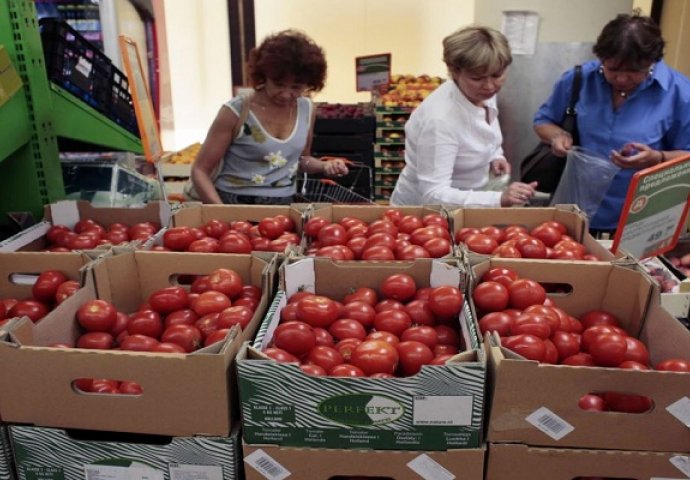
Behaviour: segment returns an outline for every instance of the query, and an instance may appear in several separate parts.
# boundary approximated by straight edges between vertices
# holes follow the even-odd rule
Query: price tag
[[[125,467],[89,464],[84,465],[84,466],[84,476],[85,480],[164,480],[164,472],[152,468],[140,467]]]
[[[453,480],[457,477],[426,454],[422,454],[406,464],[407,466],[425,480]]]
[[[286,469],[263,450],[260,449],[245,457],[245,462],[266,478],[270,480],[282,480],[290,476],[290,472]]]
[[[472,419],[472,414],[473,396],[415,396],[413,402],[413,425],[420,426],[467,426],[471,425]]]
[[[206,465],[169,464],[170,480],[223,480],[223,470],[222,466]]]
[[[552,438],[558,441],[573,431],[574,427],[563,419],[550,410],[545,407],[541,407],[526,418],[527,422],[528,422]]]

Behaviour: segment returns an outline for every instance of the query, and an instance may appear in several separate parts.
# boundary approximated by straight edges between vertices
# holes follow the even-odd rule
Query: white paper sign
[[[414,459],[407,463],[407,466],[425,480],[453,480],[457,477],[426,454],[422,454]]]
[[[666,410],[683,423],[685,426],[690,428],[690,399],[687,397],[683,397],[683,398],[665,408]]]
[[[536,47],[539,23],[539,16],[537,12],[529,11],[515,11],[503,11],[503,18],[501,30],[508,40],[510,45],[512,54],[517,55],[521,54],[530,55],[534,54]]]
[[[86,464],[84,467],[84,476],[85,480],[164,480],[164,472],[146,467],[126,467]]]
[[[280,464],[260,448],[245,458],[244,461],[267,479],[272,480],[282,480],[289,477],[292,474]]]
[[[413,400],[413,425],[418,426],[469,426],[472,422],[472,414],[473,396],[416,396]]]
[[[684,456],[675,456],[670,459],[671,463],[677,468],[685,475],[690,478],[690,457]]]
[[[223,469],[221,466],[203,465],[169,464],[170,480],[223,480]]]
[[[560,440],[574,430],[573,426],[550,410],[542,406],[526,418],[526,421],[533,425],[540,430],[555,440]]]

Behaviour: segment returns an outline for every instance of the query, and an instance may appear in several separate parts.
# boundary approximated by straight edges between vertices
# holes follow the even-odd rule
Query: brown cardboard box
[[[690,431],[686,425],[667,410],[671,405],[686,406],[690,383],[690,375],[676,372],[640,371],[594,367],[578,367],[544,364],[526,360],[499,346],[497,337],[486,337],[489,356],[490,413],[488,423],[488,440],[493,443],[516,442],[534,445],[585,448],[668,451],[690,451]],[[660,295],[648,276],[637,270],[636,264],[622,265],[599,263],[504,260],[495,259],[474,266],[473,271],[478,279],[490,266],[503,265],[515,270],[520,276],[546,283],[565,283],[573,288],[569,294],[551,296],[557,305],[575,317],[594,309],[608,310],[620,319],[624,328],[648,346],[652,366],[666,358],[688,358],[690,350],[690,333],[660,305]],[[624,392],[650,397],[654,404],[653,409],[641,415],[609,412],[587,412],[578,407],[578,399],[588,392]],[[542,413],[534,425],[526,418],[538,412]],[[545,428],[553,422],[553,429]]]
[[[425,479],[450,480],[454,478],[465,480],[483,480],[485,448],[480,448],[429,452],[415,451],[318,449],[278,447],[274,445],[252,445],[244,444],[243,448],[246,480],[261,480],[269,478],[323,480],[354,478],[374,478],[389,480],[410,480]]]
[[[0,408],[6,421],[41,426],[183,436],[206,435],[227,436],[238,413],[231,399],[237,393],[230,374],[230,366],[243,340],[251,338],[265,311],[271,293],[266,286],[273,264],[249,255],[211,255],[199,257],[175,253],[131,252],[102,259],[94,263],[86,285],[35,326],[26,317],[10,327],[9,334],[0,339]],[[95,298],[110,300],[120,311],[133,312],[155,290],[174,283],[176,274],[205,274],[219,267],[232,268],[242,276],[244,282],[264,288],[262,299],[247,331],[233,330],[226,340],[190,354],[167,354],[110,350],[57,349],[44,346],[54,342],[74,343],[79,333],[75,318],[76,311],[83,302]],[[105,378],[135,381],[142,386],[144,393],[138,396],[84,394],[72,388],[72,382],[79,378]]]
[[[582,211],[576,205],[556,205],[555,207],[531,208],[477,208],[457,209],[450,212],[452,238],[460,229],[465,227],[506,226],[515,224],[524,226],[530,229],[546,221],[555,220],[566,226],[569,235],[584,245],[589,252],[597,256],[600,260],[607,261],[613,260],[616,256],[596,241],[588,232],[588,222]],[[486,257],[471,252],[472,257]]]
[[[648,479],[667,480],[685,478],[689,472],[680,470],[671,462],[679,462],[682,466],[688,457],[681,454],[661,452],[551,448],[537,447],[520,444],[488,444],[486,480],[532,480],[536,478],[552,480],[570,480],[584,478],[605,478],[625,480],[638,479]]]

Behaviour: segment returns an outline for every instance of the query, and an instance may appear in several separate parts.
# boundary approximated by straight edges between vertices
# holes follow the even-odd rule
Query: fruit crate
[[[44,18],[39,21],[40,31],[48,77],[54,83],[65,89],[127,130],[138,136],[138,128],[128,84],[127,77],[114,65],[108,57],[67,23],[57,18]]]

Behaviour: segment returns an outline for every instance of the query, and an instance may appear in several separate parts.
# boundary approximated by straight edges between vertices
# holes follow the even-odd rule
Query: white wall
[[[392,56],[392,73],[428,74],[446,76],[446,69],[443,63],[441,42],[444,37],[455,30],[473,22],[475,0],[255,0],[256,33],[257,45],[266,35],[288,28],[295,28],[303,31],[323,47],[326,53],[329,68],[326,88],[320,94],[315,96],[315,100],[347,103],[370,100],[370,93],[356,93],[354,59],[358,56],[390,52]]]

